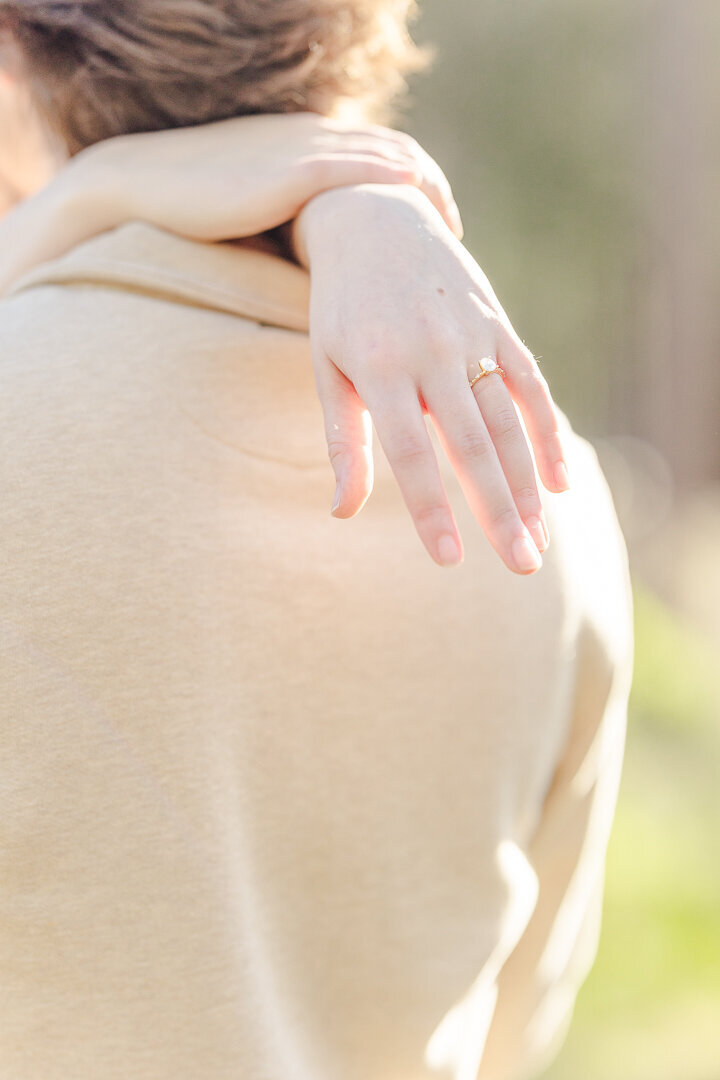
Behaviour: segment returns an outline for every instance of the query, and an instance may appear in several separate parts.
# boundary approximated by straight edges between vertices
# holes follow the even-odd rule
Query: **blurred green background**
[[[580,995],[568,1041],[543,1080],[720,1080],[720,426],[720,220],[716,194],[720,180],[720,3],[716,0],[423,0],[415,39],[435,45],[432,74],[414,80],[406,126],[444,164],[463,212],[467,245],[482,265],[518,332],[540,359],[557,399],[579,431],[594,441],[609,478],[630,550],[636,598],[637,657],[626,760],[607,869],[603,928],[597,962]]]

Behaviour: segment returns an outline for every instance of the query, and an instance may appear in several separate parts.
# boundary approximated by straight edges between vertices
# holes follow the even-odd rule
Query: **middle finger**
[[[471,391],[467,377],[461,370],[454,375],[445,374],[441,383],[423,387],[423,397],[444,449],[459,479],[471,509],[495,549],[511,570],[523,574],[531,573],[540,568],[542,562],[536,546],[521,518],[489,432]]]

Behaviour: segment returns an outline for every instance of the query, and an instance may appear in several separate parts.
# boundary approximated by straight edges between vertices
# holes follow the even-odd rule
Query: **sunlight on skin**
[[[15,204],[45,186],[53,177],[62,163],[62,157],[43,128],[6,47],[0,54],[0,174],[0,217],[4,216]]]

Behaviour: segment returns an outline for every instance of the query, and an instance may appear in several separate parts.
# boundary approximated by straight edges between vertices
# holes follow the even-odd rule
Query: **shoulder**
[[[298,463],[326,464],[326,454],[307,336],[301,328],[306,318],[306,275],[298,268],[264,253],[185,241],[140,225],[127,227],[100,243],[92,242],[33,272],[0,303],[0,421],[5,439],[72,457],[109,442],[146,445],[158,455],[170,446],[178,456],[197,454],[196,439]]]
[[[604,686],[609,693],[612,687],[627,696],[631,679],[633,655],[633,605],[628,553],[609,486],[594,448],[590,442],[573,431],[567,423],[565,435],[572,489],[562,495],[550,497],[549,515],[551,532],[556,536],[569,579],[570,587],[578,598],[580,620],[579,653],[579,669],[587,682]]]

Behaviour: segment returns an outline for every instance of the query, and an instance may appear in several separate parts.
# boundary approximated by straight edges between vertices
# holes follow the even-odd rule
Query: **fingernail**
[[[338,482],[336,489],[334,500],[333,504],[331,508],[331,515],[336,511],[340,504],[341,498],[341,486]]]
[[[554,478],[556,486],[563,491],[568,490],[570,485],[569,482],[568,471],[565,463],[561,461],[557,463],[554,469]]]
[[[437,551],[438,559],[441,565],[447,567],[458,565],[462,560],[462,555],[458,545],[454,537],[448,533],[440,537],[437,546]]]
[[[549,534],[546,526],[542,518],[535,516],[530,518],[526,521],[526,525],[534,541],[538,551],[541,553],[545,551],[549,543]]]
[[[539,569],[542,565],[542,560],[538,551],[528,534],[517,538],[513,543],[512,548],[512,552],[517,568],[523,572],[533,572]]]
[[[464,229],[458,206],[454,201],[450,208],[451,215],[455,225],[455,231],[460,239],[464,236]]]

